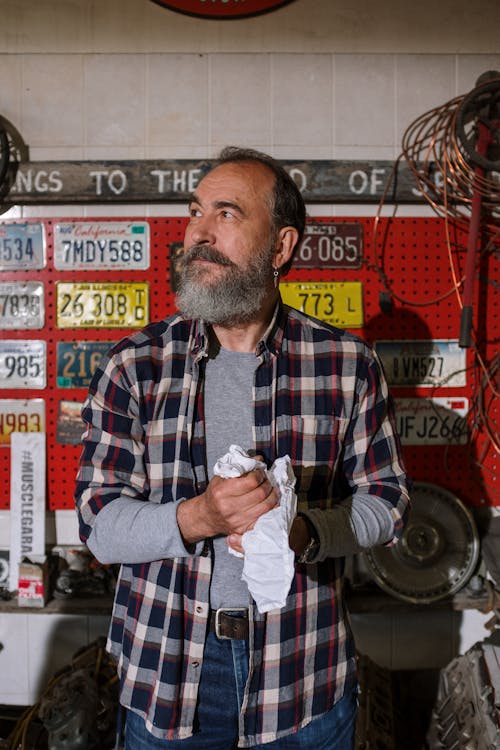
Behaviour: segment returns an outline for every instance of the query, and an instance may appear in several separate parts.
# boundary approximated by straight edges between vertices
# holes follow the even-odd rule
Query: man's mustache
[[[182,257],[182,263],[186,268],[193,260],[204,260],[225,266],[231,267],[235,267],[235,264],[213,246],[207,245],[194,245],[185,251]]]

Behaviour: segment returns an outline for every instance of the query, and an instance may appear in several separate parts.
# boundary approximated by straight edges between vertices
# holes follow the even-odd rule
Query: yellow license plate
[[[280,292],[285,303],[307,314],[320,319],[332,325],[348,328],[361,328],[363,324],[362,282],[285,282],[280,284]]]
[[[0,399],[0,447],[10,447],[10,437],[13,432],[41,432],[45,431],[45,401],[42,399]]]
[[[149,289],[147,283],[103,283],[57,282],[57,328],[66,328],[82,327],[91,328],[140,328],[148,323],[149,313]]]

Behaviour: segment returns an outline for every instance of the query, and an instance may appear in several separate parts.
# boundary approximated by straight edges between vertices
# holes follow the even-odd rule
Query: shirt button
[[[196,608],[196,612],[198,613],[202,613],[203,611],[203,607],[199,605]]]
[[[199,663],[198,661],[194,661],[193,663],[192,661],[192,666],[193,668],[197,668],[199,667]]]

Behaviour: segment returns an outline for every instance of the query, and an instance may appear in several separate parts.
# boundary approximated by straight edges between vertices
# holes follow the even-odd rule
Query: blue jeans
[[[125,750],[234,750],[238,745],[238,717],[248,675],[248,643],[243,640],[220,640],[211,632],[207,638],[200,685],[197,716],[198,724],[196,733],[191,737],[181,740],[161,740],[147,732],[143,719],[131,711],[127,712],[125,735]],[[345,695],[329,712],[314,720],[298,732],[266,744],[253,746],[255,750],[353,750],[357,707],[357,695],[355,689]]]

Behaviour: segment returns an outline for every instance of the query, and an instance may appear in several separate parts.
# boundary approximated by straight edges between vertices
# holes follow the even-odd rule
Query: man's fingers
[[[229,547],[242,554],[244,554],[244,550],[242,546],[242,534],[232,533],[227,538],[227,543]]]

